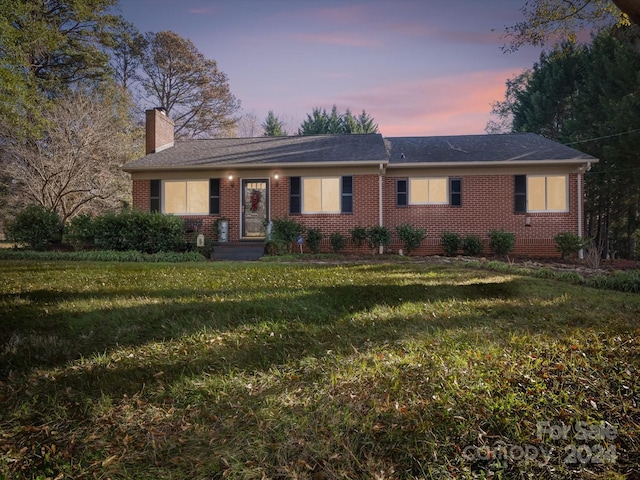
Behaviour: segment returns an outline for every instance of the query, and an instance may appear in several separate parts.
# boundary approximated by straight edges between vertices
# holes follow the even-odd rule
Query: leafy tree
[[[364,109],[358,117],[354,117],[349,109],[346,110],[345,114],[341,114],[334,104],[330,114],[324,109],[314,108],[311,114],[307,114],[307,119],[302,123],[298,130],[298,135],[333,134],[357,134],[378,133],[378,126],[374,122],[373,118],[368,115]]]
[[[273,111],[269,111],[267,117],[261,127],[264,129],[264,136],[271,137],[286,136],[286,132],[284,130],[283,123],[274,115]]]
[[[0,118],[19,135],[41,125],[40,112],[49,105],[50,100],[63,94],[68,88],[81,82],[101,80],[108,77],[108,56],[102,49],[106,29],[117,23],[117,18],[108,13],[110,7],[116,4],[117,0],[0,0]]]
[[[177,138],[195,138],[203,136],[213,136],[233,127],[236,121],[234,115],[239,109],[240,103],[231,93],[226,75],[218,69],[216,61],[205,58],[191,42],[170,31],[154,33],[146,33],[146,43],[142,60],[144,75],[141,83],[146,93],[159,107],[163,107],[176,124],[175,133]]]
[[[142,146],[142,134],[129,115],[131,105],[121,102],[122,98],[110,88],[100,92],[78,91],[64,95],[55,105],[53,111],[43,111],[44,131],[41,135],[34,133],[20,139],[11,128],[0,130],[0,155],[4,160],[7,174],[11,179],[13,198],[23,202],[37,204],[58,214],[63,222],[84,211],[97,212],[118,207],[129,200],[130,180],[119,168],[127,161],[141,154]]]
[[[599,29],[617,24],[621,26],[627,26],[631,23],[640,24],[640,3],[636,0],[579,0],[575,1],[557,0],[530,0],[525,3],[521,10],[524,16],[524,20],[506,28],[506,37],[509,43],[502,48],[506,51],[514,51],[526,44],[544,46],[548,40],[575,42],[578,32],[594,28]]]

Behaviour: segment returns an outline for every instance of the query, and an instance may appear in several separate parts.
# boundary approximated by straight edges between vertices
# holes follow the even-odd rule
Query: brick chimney
[[[146,111],[146,154],[155,153],[174,146],[174,123],[166,114],[163,108],[158,107]]]

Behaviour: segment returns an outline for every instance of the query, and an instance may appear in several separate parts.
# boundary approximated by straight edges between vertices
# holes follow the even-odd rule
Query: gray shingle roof
[[[207,168],[304,164],[321,164],[325,165],[351,163],[361,165],[383,163],[390,165],[475,163],[544,162],[598,162],[596,158],[574,149],[532,133],[519,133],[515,134],[414,137],[383,137],[379,134],[355,135],[331,135],[192,140],[177,143],[172,147],[128,163],[123,168],[127,171],[134,171],[158,169]]]
[[[336,163],[349,162],[372,163],[387,162],[388,157],[382,136],[378,134],[364,135],[328,135],[248,138],[192,140],[177,143],[172,147],[128,163],[124,166],[124,170],[133,170],[155,168],[197,168],[254,165],[290,164],[303,163]]]
[[[513,134],[413,137],[385,137],[389,150],[389,164],[438,163],[507,162],[542,161],[548,160],[557,161],[597,162],[596,158],[574,149],[532,133],[517,133]]]

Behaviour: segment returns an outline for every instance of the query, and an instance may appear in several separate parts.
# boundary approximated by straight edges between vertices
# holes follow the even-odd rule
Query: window
[[[532,212],[555,211],[567,211],[567,176],[527,176],[527,193],[528,211]]]
[[[341,177],[290,177],[290,183],[289,210],[291,214],[307,213],[353,213],[353,176],[343,176]]]
[[[340,213],[340,177],[329,177],[327,178],[302,178],[303,213]]]
[[[448,183],[447,178],[437,178],[413,178],[409,179],[409,203],[414,205],[429,204],[448,204],[448,198],[447,185]]]
[[[164,212],[171,214],[201,214],[205,215],[209,213],[210,202],[209,191],[209,180],[177,181],[172,180],[163,182],[164,190]]]
[[[568,179],[566,175],[549,176],[534,176],[516,175],[514,188],[515,196],[515,209],[516,213],[532,212],[563,212],[568,210],[568,189],[567,187]]]

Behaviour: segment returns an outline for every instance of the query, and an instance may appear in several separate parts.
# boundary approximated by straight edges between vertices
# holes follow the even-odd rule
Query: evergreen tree
[[[374,122],[373,118],[364,111],[356,118],[348,108],[343,116],[334,104],[330,115],[325,109],[314,108],[311,114],[307,114],[307,119],[302,123],[298,131],[298,135],[333,134],[361,134],[378,133],[378,126]]]
[[[640,149],[640,132],[632,127],[640,124],[640,54],[635,46],[640,39],[640,34],[635,26],[618,32],[616,38],[603,32],[590,45],[581,47],[565,44],[548,54],[543,54],[532,70],[525,85],[516,94],[512,107],[514,131],[528,131],[538,133],[595,156],[601,160],[585,175],[586,195],[585,216],[587,236],[593,237],[605,256],[614,252],[619,256],[630,257],[633,251],[633,232],[640,227],[640,170],[637,153]]]
[[[282,122],[274,115],[273,111],[270,110],[266,119],[262,126],[264,130],[264,136],[271,137],[285,136],[287,135],[284,130]]]

